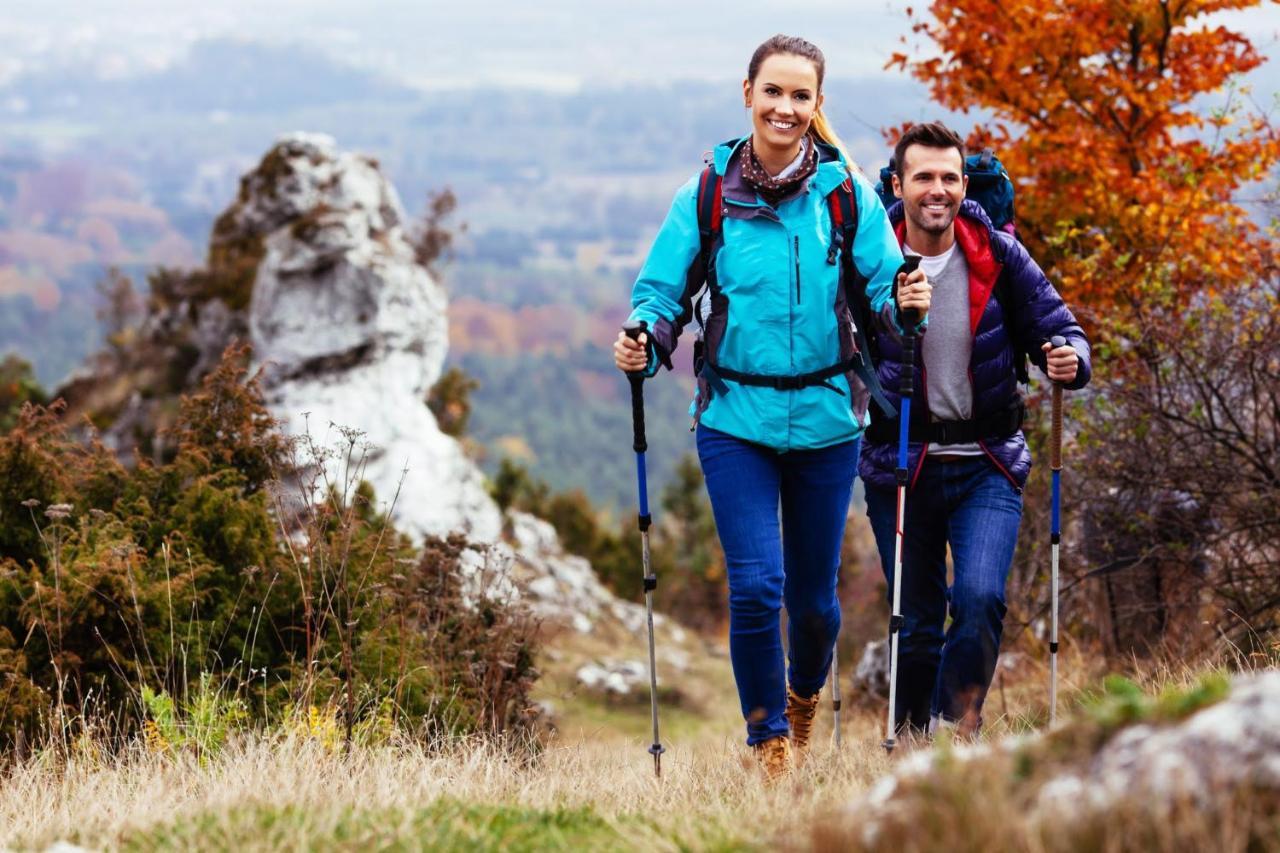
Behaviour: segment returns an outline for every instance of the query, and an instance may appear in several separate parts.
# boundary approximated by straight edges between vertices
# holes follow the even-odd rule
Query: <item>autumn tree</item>
[[[1245,279],[1258,269],[1268,244],[1236,198],[1241,187],[1267,176],[1280,156],[1280,141],[1238,78],[1264,61],[1245,37],[1207,19],[1213,13],[1259,5],[1256,0],[938,0],[928,5],[929,18],[915,16],[913,31],[934,43],[912,55],[898,53],[891,62],[926,83],[939,103],[954,110],[986,110],[994,120],[976,131],[970,143],[995,145],[1018,186],[1018,225],[1036,257],[1071,301],[1100,311],[1113,306],[1138,314],[1150,304],[1185,305],[1193,294]],[[1225,106],[1206,111],[1204,97],[1226,91]]]
[[[45,393],[34,376],[34,372],[30,364],[16,355],[9,354],[0,359],[0,430],[7,431],[13,427],[23,403],[29,402],[43,406],[47,401]]]
[[[958,111],[980,110],[992,118],[974,131],[968,143],[996,147],[1017,185],[1017,224],[1033,255],[1092,329],[1096,376],[1089,390],[1075,400],[1065,513],[1076,525],[1068,540],[1065,613],[1074,615],[1073,637],[1093,636],[1120,658],[1150,650],[1179,656],[1199,651],[1226,637],[1230,649],[1263,650],[1280,629],[1280,593],[1273,581],[1280,516],[1280,408],[1280,352],[1273,341],[1280,314],[1275,221],[1262,225],[1241,202],[1242,191],[1270,177],[1280,157],[1280,140],[1241,78],[1264,60],[1245,37],[1220,24],[1214,14],[1257,6],[1257,0],[937,0],[913,21],[922,46],[890,61],[926,83],[940,104]],[[1047,470],[1038,465],[1026,486],[1028,508],[1011,579],[1010,618],[1025,627],[1042,624],[1048,608]],[[1043,449],[1048,431],[1037,406],[1026,429],[1032,446]]]

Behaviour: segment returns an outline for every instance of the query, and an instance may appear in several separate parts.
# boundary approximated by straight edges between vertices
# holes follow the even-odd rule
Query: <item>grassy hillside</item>
[[[66,759],[47,751],[11,769],[0,799],[0,845],[40,849],[61,839],[101,849],[320,850],[364,849],[575,850],[583,849],[668,850],[863,849],[862,825],[850,809],[882,775],[917,753],[903,747],[889,760],[880,748],[880,708],[853,706],[839,751],[831,744],[826,707],[810,761],[790,779],[772,789],[763,785],[729,715],[667,737],[662,780],[655,780],[643,737],[560,737],[531,759],[472,740],[427,747],[401,742],[355,747],[347,755],[301,729],[243,736],[203,761],[189,755],[154,754],[141,745],[120,757],[107,756],[88,741],[75,744]],[[919,814],[908,850],[1070,850],[1086,827],[1064,825],[1044,811],[972,808],[960,824],[950,807],[972,800],[974,778],[995,797],[1000,785],[1015,781],[991,762],[975,764],[965,782],[945,745],[936,748],[932,762],[946,782],[925,800],[903,796],[906,806],[935,803],[940,811]],[[1090,850],[1190,850],[1209,840],[1221,850],[1275,850],[1277,823],[1265,800],[1216,792],[1211,806],[1175,809],[1178,834],[1160,830],[1141,803],[1116,803],[1117,815]],[[1132,699],[1085,692],[1094,682],[1072,661],[1069,726],[1096,733],[1080,742],[1103,743],[1116,724],[1104,715]],[[1182,716],[1221,698],[1221,692],[1200,693],[1198,673],[1150,673],[1139,680],[1147,692],[1165,694],[1158,708],[1179,708]],[[1039,672],[1009,689],[1012,715],[992,720],[989,735],[1023,730],[1044,699]],[[608,711],[602,727],[626,717],[648,718],[645,707]],[[1066,768],[1090,753],[1077,749],[1046,758]]]

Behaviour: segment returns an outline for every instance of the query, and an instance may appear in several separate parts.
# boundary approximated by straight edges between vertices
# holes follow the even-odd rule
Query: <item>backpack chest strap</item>
[[[813,386],[821,386],[845,395],[841,389],[827,380],[854,369],[861,364],[861,358],[857,356],[818,370],[796,375],[779,375],[746,373],[719,366],[711,368],[720,377],[740,384],[761,387],[769,387],[779,390],[798,390]]]

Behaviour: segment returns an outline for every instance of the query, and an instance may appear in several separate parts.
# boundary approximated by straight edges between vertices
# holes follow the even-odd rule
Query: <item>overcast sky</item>
[[[125,74],[168,63],[199,38],[230,36],[277,42],[299,42],[416,85],[432,87],[499,83],[565,89],[589,84],[644,80],[738,79],[754,45],[778,29],[807,37],[825,50],[831,76],[874,78],[908,29],[905,0],[796,0],[784,4],[755,0],[710,4],[689,0],[366,0],[215,0],[196,4],[186,0],[7,0],[0,22],[0,80],[45,65],[88,61],[101,74]],[[1275,2],[1264,0],[1262,7],[1222,16],[1227,23],[1246,32],[1265,53],[1276,58],[1280,13]]]

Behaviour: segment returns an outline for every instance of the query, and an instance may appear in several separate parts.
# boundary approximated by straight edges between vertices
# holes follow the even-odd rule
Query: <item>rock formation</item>
[[[268,404],[292,435],[308,432],[319,440],[335,426],[360,429],[368,445],[364,475],[384,503],[397,494],[394,516],[398,527],[416,537],[461,532],[476,540],[493,541],[501,532],[500,513],[484,489],[482,476],[454,439],[442,433],[426,403],[428,391],[441,374],[448,340],[445,294],[416,259],[404,232],[405,217],[395,192],[369,157],[339,152],[329,137],[296,133],[279,141],[257,169],[243,179],[239,198],[219,219],[210,248],[210,258],[257,254],[248,309],[248,329],[256,360],[265,367],[264,383]]]
[[[850,824],[865,846],[877,848],[895,838],[909,836],[924,814],[946,826],[942,811],[968,808],[962,785],[983,785],[983,800],[1001,809],[1019,809],[1028,819],[1023,829],[1064,839],[1063,832],[1084,833],[1136,815],[1159,826],[1177,813],[1193,812],[1229,822],[1232,809],[1247,801],[1263,807],[1280,799],[1280,671],[1236,675],[1225,698],[1173,721],[1154,719],[1110,731],[1083,713],[1054,730],[1000,740],[912,752],[849,810]]]
[[[637,637],[644,632],[644,608],[617,598],[601,584],[587,560],[564,553],[552,526],[520,512],[504,517],[485,489],[482,474],[455,439],[441,432],[425,399],[442,372],[448,341],[446,293],[415,258],[399,198],[372,158],[340,151],[328,136],[298,133],[282,137],[243,180],[237,197],[215,223],[204,269],[153,274],[146,314],[128,334],[129,343],[101,353],[58,394],[68,400],[70,421],[89,414],[101,428],[101,437],[127,459],[135,447],[158,458],[167,453],[165,428],[172,425],[178,395],[192,392],[235,340],[250,342],[268,407],[292,436],[307,435],[322,450],[345,442],[343,430],[358,430],[365,455],[358,476],[371,484],[384,507],[394,499],[395,526],[416,539],[462,533],[475,544],[462,557],[468,594],[522,598],[539,617],[586,634],[603,621]],[[655,619],[677,646],[686,642],[683,629],[659,616]],[[510,545],[501,542],[505,522]]]

